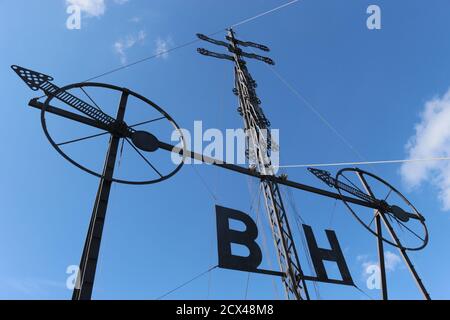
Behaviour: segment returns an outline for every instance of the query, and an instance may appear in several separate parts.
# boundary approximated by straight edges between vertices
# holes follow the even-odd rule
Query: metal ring
[[[103,178],[103,175],[84,166],[74,160],[65,153],[54,141],[48,131],[45,115],[46,111],[49,106],[51,101],[60,93],[74,88],[93,87],[97,87],[104,88],[116,91],[124,92],[146,103],[155,109],[165,117],[180,134],[180,138],[183,144],[183,150],[186,150],[186,143],[182,131],[178,125],[169,114],[156,104],[143,96],[128,89],[108,84],[100,83],[90,83],[87,82],[83,83],[77,83],[65,86],[56,91],[50,96],[48,96],[41,111],[41,123],[44,133],[51,144],[62,157],[80,169],[90,174],[99,178]],[[112,178],[112,181],[120,184],[133,185],[148,185],[164,181],[175,175],[181,168],[184,164],[186,156],[182,153],[182,160],[176,168],[168,174],[158,179],[139,181],[131,181]]]
[[[381,178],[373,174],[363,170],[356,168],[346,168],[339,171],[336,176],[336,181],[340,181],[338,177],[343,176],[343,172],[357,172],[363,175],[366,175],[380,182],[386,186],[391,190],[397,194],[414,212],[418,217],[422,218],[422,216],[406,197],[390,184]],[[416,248],[412,247],[399,246],[395,243],[383,237],[381,237],[383,241],[392,245],[398,248],[411,251],[418,251],[426,247],[429,239],[428,230],[423,220],[419,220],[423,227],[425,232],[425,238],[422,245]],[[360,218],[346,201],[338,185],[335,186],[339,193],[343,202],[352,214],[369,232],[378,237],[378,234],[374,231]]]

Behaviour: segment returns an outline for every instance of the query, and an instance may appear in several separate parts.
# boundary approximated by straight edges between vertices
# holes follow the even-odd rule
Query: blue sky
[[[445,95],[450,85],[449,3],[443,0],[383,1],[316,1],[306,0],[235,28],[239,38],[265,43],[273,49],[270,55],[277,63],[275,70],[303,96],[353,146],[352,150],[278,79],[270,69],[261,63],[249,62],[264,109],[274,128],[280,129],[281,163],[286,165],[310,163],[344,162],[366,160],[382,160],[450,156],[449,133],[444,120],[449,118],[450,98]],[[66,1],[1,0],[0,4],[1,66],[1,100],[4,120],[0,130],[4,137],[0,162],[2,181],[0,185],[0,299],[69,299],[72,293],[65,288],[66,268],[79,262],[98,181],[69,164],[52,149],[42,132],[38,112],[27,107],[28,100],[35,96],[8,67],[15,63],[53,76],[59,85],[78,82],[167,48],[193,40],[196,33],[211,33],[280,5],[284,1],[153,1],[131,0],[127,2],[106,0],[103,7],[88,7],[83,16],[81,30],[67,30]],[[187,166],[170,181],[145,187],[113,186],[93,295],[95,299],[154,299],[217,263],[214,206],[218,204],[256,214],[251,204],[257,181],[205,165]],[[199,56],[196,51],[198,45],[214,50],[210,45],[197,43],[96,80],[133,89],[159,104],[184,128],[192,129],[195,120],[202,120],[205,128],[239,128],[242,122],[236,111],[237,102],[232,93],[233,75],[230,63]],[[396,164],[365,167],[399,187],[426,217],[430,235],[428,248],[410,255],[433,298],[450,298],[447,245],[450,223],[446,193],[449,188],[448,164],[402,166]],[[314,229],[321,245],[326,246],[324,229],[331,228],[336,231],[354,279],[369,295],[378,299],[379,291],[366,289],[364,267],[376,260],[376,241],[350,215],[341,203],[293,190],[292,195],[302,216]],[[245,299],[248,274],[223,270],[214,271],[169,296],[174,299]],[[394,258],[388,276],[392,299],[421,298],[405,266]],[[268,276],[251,275],[247,295],[251,299],[283,297],[281,282]],[[353,288],[319,285],[321,298],[363,299],[367,298]],[[73,150],[82,160],[100,163],[105,141],[98,140]],[[382,10],[382,30],[371,31],[366,28],[367,6],[378,3]],[[290,179],[324,187],[304,169],[287,169]],[[70,126],[54,120],[52,130],[61,137],[74,137]],[[270,234],[266,234],[268,253],[264,266],[275,265]],[[147,120],[145,112],[138,111],[132,120]],[[99,100],[109,101],[105,94],[93,92]],[[387,246],[389,253],[398,254],[395,248]],[[140,175],[140,169],[133,168],[131,174]]]

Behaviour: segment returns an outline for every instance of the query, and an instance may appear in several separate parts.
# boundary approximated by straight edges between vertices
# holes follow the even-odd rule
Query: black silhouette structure
[[[380,272],[383,300],[388,300],[388,289],[386,277],[386,268],[384,248],[384,242],[398,248],[400,253],[409,269],[419,288],[425,299],[430,300],[431,298],[409,257],[407,251],[417,251],[425,248],[429,240],[427,228],[425,224],[425,219],[409,201],[406,197],[386,181],[371,173],[355,168],[349,168],[340,170],[334,179],[329,172],[322,170],[311,168],[308,170],[329,186],[337,189],[345,205],[351,213],[369,232],[377,237]],[[371,218],[370,222],[362,218],[345,198],[346,195],[351,195],[374,204],[374,214]],[[393,227],[393,223],[399,224],[401,230],[411,235],[417,240],[415,245],[404,245],[398,234]],[[373,185],[377,183],[384,186],[387,191],[385,198],[377,199]],[[393,194],[398,196],[399,200],[405,208],[409,208],[410,212],[406,211],[401,207],[397,205],[390,205],[387,201]],[[360,182],[359,186],[348,178],[348,174],[355,175]],[[383,224],[388,232],[391,238],[388,238],[383,235]],[[409,226],[413,222],[417,223],[419,227],[414,230]],[[371,227],[374,222],[374,228]]]
[[[28,105],[41,111],[41,123],[45,134],[51,144],[61,156],[80,169],[99,178],[100,182],[82,255],[76,288],[73,293],[73,300],[88,300],[92,298],[96,269],[111,187],[113,183],[137,185],[146,185],[158,183],[173,177],[182,167],[185,158],[189,157],[225,169],[259,179],[265,199],[266,209],[272,229],[278,256],[280,271],[286,291],[287,298],[299,300],[310,299],[306,281],[317,281],[318,278],[305,276],[302,270],[281,194],[279,186],[282,185],[333,199],[342,200],[353,215],[373,234],[377,237],[383,290],[383,298],[388,299],[385,271],[383,242],[397,246],[426,299],[430,297],[409,258],[406,251],[423,249],[428,244],[428,234],[424,218],[400,192],[379,177],[358,169],[343,169],[334,178],[326,171],[310,168],[309,171],[338,192],[333,192],[289,180],[286,176],[276,174],[270,159],[272,150],[278,147],[272,140],[269,129],[271,125],[261,106],[261,102],[256,93],[257,82],[251,76],[244,58],[254,59],[273,65],[273,60],[267,57],[245,52],[240,47],[252,48],[268,52],[269,48],[260,44],[236,39],[234,31],[230,29],[226,38],[228,42],[215,40],[203,35],[197,35],[202,40],[224,47],[228,50],[228,54],[216,53],[203,49],[197,49],[201,54],[233,62],[235,75],[235,93],[239,100],[238,112],[242,116],[247,136],[247,157],[252,165],[248,168],[227,163],[187,150],[180,128],[170,115],[152,101],[128,89],[102,83],[76,83],[60,88],[52,83],[53,77],[18,66],[12,66],[13,71],[34,91],[41,90],[45,93],[45,101],[40,103],[39,98],[31,99]],[[103,170],[98,172],[82,165],[69,157],[53,139],[47,129],[46,118],[47,112],[71,120],[81,124],[102,130],[104,134],[110,137]],[[158,139],[156,133],[136,130],[137,125],[130,125],[124,122],[129,96],[140,100],[161,114],[159,118],[148,121],[168,121],[174,129],[179,131],[183,147],[174,146]],[[114,176],[120,140],[127,142],[147,164],[154,178],[135,181],[121,180]],[[85,91],[86,88],[103,88],[120,94],[120,101],[114,117],[103,112],[99,106],[91,99],[89,104],[69,91],[76,88]],[[339,256],[340,248],[332,232],[326,232],[334,249],[328,253],[317,247],[315,263],[322,272],[317,272],[320,279],[327,280],[321,265],[323,259],[337,261],[343,274],[348,278],[349,274]],[[162,172],[145,156],[160,150],[180,154],[181,160],[168,174]],[[418,245],[406,247],[393,227],[392,222],[399,224],[423,241]],[[354,206],[374,210],[375,231],[371,228],[372,222],[366,223],[357,212]],[[386,198],[378,198],[367,179],[369,178],[388,188],[389,194]],[[402,206],[390,204],[387,198],[391,194],[395,194],[403,201]],[[354,173],[363,187],[359,187],[354,183],[348,183],[346,173]],[[408,223],[417,222],[422,228],[422,236],[409,229]],[[56,100],[68,106],[73,112],[57,107],[51,103]],[[383,237],[381,229],[383,223],[393,239]],[[314,244],[312,230],[305,228],[311,243]],[[91,137],[86,137],[71,141],[75,143]]]

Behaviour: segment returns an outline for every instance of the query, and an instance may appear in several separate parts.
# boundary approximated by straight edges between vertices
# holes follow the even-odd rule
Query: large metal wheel
[[[173,130],[177,131],[180,138],[180,144],[183,150],[186,150],[186,143],[180,128],[170,115],[155,103],[141,95],[130,90],[109,84],[97,83],[76,83],[64,87],[48,96],[43,105],[41,112],[41,122],[43,130],[50,143],[59,154],[65,159],[78,168],[96,177],[103,178],[102,174],[102,170],[91,168],[75,160],[64,151],[62,147],[71,143],[75,143],[104,136],[112,135],[111,132],[106,131],[90,136],[72,140],[68,142],[61,143],[57,143],[50,133],[47,124],[46,112],[57,99],[57,95],[64,92],[68,92],[75,89],[79,89],[86,94],[86,97],[98,108],[100,108],[87,92],[87,88],[100,88],[112,91],[121,94],[127,93],[130,96],[140,101],[157,112],[161,116],[154,119],[144,122],[129,126],[129,128],[134,128],[157,121],[167,121]],[[173,168],[171,168],[164,173],[157,169],[157,166],[151,163],[144,152],[132,141],[124,137],[120,137],[123,139],[122,144],[123,151],[123,145],[126,141],[138,155],[149,167],[155,177],[150,178],[129,180],[114,177],[112,181],[120,184],[137,185],[146,185],[161,182],[170,178],[176,174],[184,164],[185,156],[180,154],[180,159],[179,163],[173,163]],[[167,151],[156,148],[151,152],[163,152],[167,153]],[[143,133],[153,137],[151,133],[143,132]]]
[[[374,224],[375,216],[380,214],[385,226],[386,232],[383,232],[381,237],[383,241],[403,250],[417,251],[425,248],[428,243],[429,238],[427,229],[424,218],[406,197],[390,184],[374,174],[355,168],[347,168],[339,171],[336,176],[336,188],[341,196],[344,203],[347,208],[360,224],[374,236],[379,237]],[[358,207],[345,201],[345,196],[354,196],[356,191],[362,194],[367,194],[365,182],[373,193],[376,199],[370,200],[377,204],[378,208],[374,213],[373,209]],[[355,188],[354,190],[349,190],[346,185]],[[393,239],[386,237],[390,234]],[[399,244],[395,239],[399,239]]]

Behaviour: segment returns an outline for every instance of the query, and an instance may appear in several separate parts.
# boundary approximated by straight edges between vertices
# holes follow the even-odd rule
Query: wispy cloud
[[[406,146],[409,159],[427,158],[450,157],[450,89],[441,97],[437,97],[427,102],[421,115],[420,121],[415,127],[415,134],[409,140]],[[450,210],[450,162],[428,161],[430,162],[410,163],[406,163],[402,165],[401,170],[402,180],[411,188],[415,188],[419,187],[426,182],[431,182],[439,191],[438,197],[442,203],[443,210]]]
[[[167,59],[169,56],[168,50],[169,50],[174,46],[173,41],[171,37],[169,36],[164,39],[160,37],[157,38],[155,42],[156,47],[154,53],[154,54],[163,59]]]
[[[137,35],[130,35],[122,39],[117,40],[114,44],[114,49],[117,54],[118,54],[122,64],[126,64],[127,62],[127,51],[133,47],[137,44],[142,44],[146,38],[146,34],[144,30],[140,30]]]
[[[396,270],[397,268],[401,263],[401,258],[397,255],[393,253],[390,251],[386,251],[385,254],[385,260],[386,270],[392,272]]]
[[[98,17],[104,15],[106,10],[106,4],[107,0],[66,0],[67,7],[68,6],[74,5],[80,8],[81,12],[85,13],[87,16],[94,17]],[[117,4],[122,5],[130,1],[128,0],[114,0],[113,2]]]
[[[34,278],[24,278],[20,279],[14,278],[10,278],[6,279],[0,279],[0,284],[8,290],[13,294],[19,294],[31,297],[35,295],[53,291],[56,289],[61,290],[65,290],[66,288],[65,283],[57,281],[44,279]]]
[[[130,22],[137,23],[141,22],[142,19],[140,17],[136,16],[134,18],[133,16],[130,20]]]
[[[378,261],[371,260],[369,255],[365,254],[366,255],[361,255],[357,256],[357,260],[361,265],[363,272],[363,276],[366,280],[368,276],[373,275],[373,267],[376,266],[378,267],[379,265]],[[395,272],[401,263],[401,259],[400,256],[388,250],[384,254],[385,259],[385,263],[386,271],[391,272]]]
[[[66,0],[66,3],[68,6],[73,5],[79,7],[81,11],[90,16],[96,17],[101,16],[104,14],[106,9],[105,0]]]

